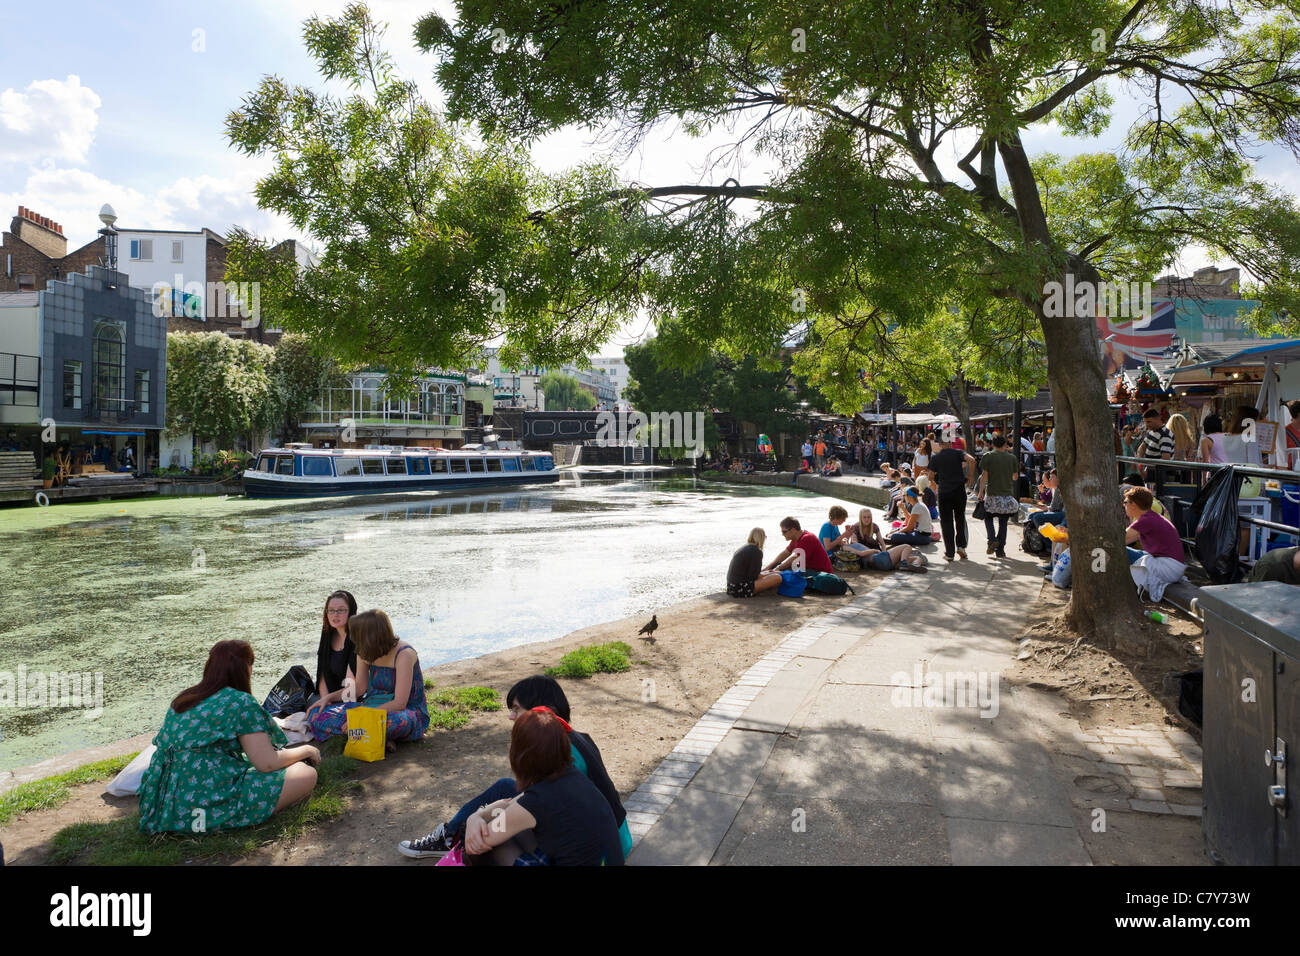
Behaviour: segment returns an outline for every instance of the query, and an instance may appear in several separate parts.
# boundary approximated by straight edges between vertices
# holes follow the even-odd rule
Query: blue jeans
[[[923,546],[932,543],[932,537],[929,533],[915,532],[903,532],[899,531],[887,536],[886,542],[890,547],[905,544],[916,546]]]
[[[1061,527],[1065,525],[1065,513],[1062,511],[1046,511],[1042,512],[1034,512],[1029,514],[1028,519],[1037,531],[1043,523],[1051,523],[1057,527]]]
[[[503,799],[513,798],[519,794],[514,778],[501,778],[482,793],[465,804],[445,827],[449,839],[464,827],[469,817],[484,806]]]

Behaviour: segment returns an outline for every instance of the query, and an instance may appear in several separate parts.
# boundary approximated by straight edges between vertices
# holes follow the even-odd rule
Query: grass
[[[342,815],[347,808],[347,795],[361,789],[360,783],[349,779],[360,767],[359,762],[343,756],[344,737],[334,737],[321,746],[323,759],[319,769],[317,786],[307,800],[272,816],[268,821],[255,827],[201,834],[172,834],[148,835],[139,830],[139,812],[109,822],[76,824],[62,829],[53,837],[50,864],[103,865],[166,866],[192,862],[208,862],[244,856],[267,844],[296,837],[315,825]]]
[[[18,815],[34,811],[54,809],[66,802],[71,795],[71,788],[86,783],[114,777],[138,755],[138,751],[130,754],[111,758],[79,767],[66,773],[19,785],[0,795],[0,825],[5,824]]]
[[[576,649],[564,655],[556,666],[545,669],[545,674],[552,677],[588,678],[597,673],[618,673],[628,671],[631,666],[629,659],[633,649],[624,642],[612,642],[605,644],[593,645]]]
[[[453,730],[468,724],[474,712],[488,712],[499,711],[502,706],[497,692],[490,688],[478,686],[451,688],[430,694],[427,699],[430,709],[430,728]],[[425,688],[434,691],[434,681],[426,679]]]

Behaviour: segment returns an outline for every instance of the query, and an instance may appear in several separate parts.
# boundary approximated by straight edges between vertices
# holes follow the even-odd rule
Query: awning
[[[898,425],[911,426],[957,423],[960,419],[950,414],[913,413],[901,412],[896,415]],[[894,417],[887,413],[873,413],[861,412],[856,416],[869,424],[889,424]]]
[[[138,431],[117,431],[93,430],[81,429],[81,435],[101,435],[117,437],[142,437],[146,435],[146,432]]]

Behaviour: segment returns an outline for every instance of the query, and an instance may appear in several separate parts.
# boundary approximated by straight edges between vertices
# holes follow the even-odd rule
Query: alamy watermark
[[[183,274],[176,274],[172,283],[157,282],[152,285],[153,315],[160,318],[172,316],[196,319],[219,318],[239,318],[243,328],[256,328],[260,322],[260,282],[185,282]]]
[[[32,708],[61,707],[85,709],[84,719],[96,720],[103,713],[103,672],[57,672],[27,671],[25,665],[19,665],[17,672],[0,671],[0,707]]]
[[[891,704],[896,707],[979,709],[981,717],[990,719],[996,717],[999,711],[999,694],[1000,672],[931,671],[923,674],[921,665],[917,663],[912,674],[901,671],[895,673],[890,680],[894,687],[891,693]]]
[[[1076,281],[1073,274],[1067,272],[1064,283],[1053,281],[1044,284],[1043,315],[1049,318],[1080,317],[1092,318],[1101,315],[1111,318],[1144,319],[1143,325],[1150,322],[1153,314],[1153,295],[1151,282],[1136,283]]]
[[[596,420],[597,428],[595,444],[603,446],[621,446],[631,444],[668,449],[684,449],[696,456],[704,454],[704,412],[652,412],[649,416],[637,411],[620,410],[598,412]]]

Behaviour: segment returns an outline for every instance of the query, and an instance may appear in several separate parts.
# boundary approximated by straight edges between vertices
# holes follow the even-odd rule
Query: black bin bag
[[[1192,507],[1195,523],[1193,552],[1214,584],[1228,584],[1240,581],[1242,574],[1238,558],[1239,537],[1238,526],[1238,497],[1243,478],[1230,465],[1218,470],[1198,495]]]
[[[271,690],[263,704],[265,710],[274,716],[285,716],[304,711],[318,698],[312,677],[305,667],[295,664]]]

